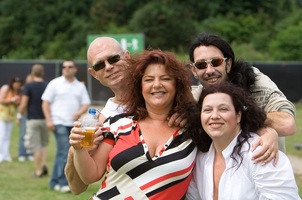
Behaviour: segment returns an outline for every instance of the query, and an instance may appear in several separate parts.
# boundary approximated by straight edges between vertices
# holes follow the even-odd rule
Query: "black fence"
[[[277,85],[282,92],[286,95],[289,100],[293,102],[297,102],[302,99],[302,62],[281,62],[269,63],[253,62],[253,65],[258,68],[265,74],[269,76]],[[45,71],[45,80],[49,82],[54,78],[61,75],[62,60],[51,60],[47,61],[33,60],[24,60],[12,61],[0,60],[0,86],[8,82],[12,76],[18,76],[24,79],[30,72],[33,64],[43,64]],[[88,74],[87,69],[87,61],[75,61],[78,68],[77,78],[85,83],[87,87],[93,104],[103,103],[110,97],[114,95],[108,88],[103,86],[97,81]]]
[[[252,62],[253,66],[257,67],[262,72],[268,76],[276,83],[278,87],[287,97],[290,101],[295,102],[302,100],[302,62],[282,62],[268,63]]]
[[[49,60],[45,61],[35,60],[21,60],[15,61],[11,60],[5,61],[7,60],[0,60],[0,86],[9,82],[10,78],[14,76],[18,76],[25,80],[26,76],[30,73],[33,64],[43,64],[45,73],[44,79],[49,83],[52,79],[61,75],[62,67],[63,60]],[[93,104],[103,103],[110,97],[114,95],[108,88],[101,85],[98,81],[91,77],[91,76],[87,71],[88,65],[86,61],[75,61],[78,71],[76,75],[79,81],[83,81],[86,85],[91,98]]]

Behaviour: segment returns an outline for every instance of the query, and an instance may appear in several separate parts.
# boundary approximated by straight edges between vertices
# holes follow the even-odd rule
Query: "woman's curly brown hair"
[[[184,63],[179,62],[173,54],[169,52],[165,52],[160,50],[153,50],[147,51],[147,50],[139,54],[134,55],[131,61],[126,82],[128,88],[124,95],[123,103],[127,105],[126,109],[126,113],[133,114],[139,118],[137,119],[142,119],[146,118],[148,114],[145,105],[145,101],[142,94],[142,78],[147,67],[152,64],[161,64],[165,66],[167,71],[171,76],[175,78],[176,82],[176,92],[172,110],[170,111],[169,116],[170,116],[176,112],[183,115],[186,111],[188,104],[194,102],[191,92],[191,85],[190,74],[189,70]]]
[[[200,116],[200,111],[196,102],[195,102],[191,92],[191,85],[190,72],[185,63],[180,62],[176,58],[172,53],[164,51],[158,50],[147,50],[139,54],[134,55],[131,61],[128,73],[127,74],[127,80],[125,80],[128,89],[124,92],[123,105],[126,105],[125,113],[128,115],[134,115],[136,119],[140,120],[144,119],[148,116],[148,112],[145,105],[145,101],[142,94],[142,78],[147,67],[152,64],[161,64],[165,66],[168,74],[175,78],[176,84],[176,92],[172,108],[167,116],[169,117],[175,113],[177,113],[187,120],[186,129],[188,137],[199,133],[201,129]]]

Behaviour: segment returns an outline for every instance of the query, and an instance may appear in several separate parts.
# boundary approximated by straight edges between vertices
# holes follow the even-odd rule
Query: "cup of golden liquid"
[[[96,130],[96,128],[94,127],[84,127],[83,130],[84,128],[83,135],[86,136],[82,139],[81,144],[81,145],[85,147],[89,147],[93,146],[94,137]]]
[[[85,117],[81,120],[83,131],[82,133],[85,137],[82,139],[81,144],[81,145],[85,147],[89,147],[93,146],[94,138],[96,130],[96,126],[98,121],[96,113],[96,109],[94,108],[90,108],[88,111],[88,112]]]

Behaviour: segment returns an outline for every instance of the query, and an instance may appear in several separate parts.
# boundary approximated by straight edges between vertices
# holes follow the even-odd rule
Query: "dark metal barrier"
[[[10,60],[8,61],[2,60],[0,63],[0,87],[4,84],[8,83],[12,76],[18,76],[25,80],[26,76],[31,72],[31,68],[33,64],[41,64],[44,66],[45,74],[44,79],[49,83],[52,79],[61,75],[61,72],[63,60],[50,60],[46,61],[34,60],[22,60],[14,61]],[[90,95],[93,104],[106,102],[105,101],[110,97],[114,95],[108,88],[103,86],[90,75],[87,70],[88,66],[86,61],[75,61],[78,71],[76,75],[79,81],[83,81],[85,83]]]
[[[285,94],[290,101],[295,102],[299,101],[302,97],[302,62],[281,62],[269,63],[253,62],[252,64],[265,74],[269,76],[277,85],[281,91]],[[45,69],[45,80],[49,82],[54,78],[61,75],[61,70],[62,60],[51,60],[47,61],[33,60],[2,60],[0,63],[0,86],[8,82],[12,76],[18,76],[24,79],[30,72],[33,64],[42,64]],[[110,97],[114,95],[108,88],[103,86],[89,74],[87,70],[88,66],[86,61],[75,61],[78,68],[77,78],[85,83],[88,89],[93,104],[103,103]]]
[[[271,78],[277,85],[280,90],[286,95],[289,100],[293,102],[297,102],[302,99],[302,62],[278,62],[270,63],[252,62],[253,66],[257,67],[259,70]]]

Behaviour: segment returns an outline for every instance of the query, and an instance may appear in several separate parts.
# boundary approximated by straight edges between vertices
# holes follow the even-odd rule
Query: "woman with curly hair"
[[[81,147],[80,143],[82,136],[76,132],[78,128],[73,128],[70,137],[70,143],[74,149],[74,160],[75,166],[81,178],[87,185],[99,180],[104,176],[100,190],[90,199],[164,199],[183,199],[187,190],[192,175],[197,149],[195,144],[190,137],[199,133],[201,129],[199,118],[199,110],[191,92],[191,85],[189,71],[185,64],[178,61],[173,54],[159,50],[151,50],[134,57],[134,61],[130,64],[129,75],[126,80],[127,90],[123,99],[123,104],[126,105],[124,114],[107,118],[104,123],[102,129],[106,133],[106,137],[92,156],[88,153],[87,149]],[[187,119],[193,119],[188,121],[185,128],[177,127],[168,125],[168,119],[175,111]]]
[[[201,106],[201,123],[205,133],[209,135],[212,140],[212,144],[209,148],[208,152],[204,153],[200,151],[197,155],[195,167],[187,196],[189,200],[195,200],[199,199],[208,200],[216,200],[221,199],[228,200],[285,199],[299,200],[298,190],[290,162],[287,157],[283,152],[279,151],[279,160],[275,167],[272,161],[265,165],[253,161],[251,156],[255,153],[251,149],[251,145],[259,136],[255,133],[265,125],[266,113],[256,105],[251,96],[246,93],[242,87],[238,87],[227,81],[205,88],[202,93],[199,102]],[[202,143],[197,145],[202,151],[204,147]],[[199,141],[198,134],[193,139]],[[259,151],[263,147],[259,147],[254,151]],[[270,153],[266,153],[268,158]]]

